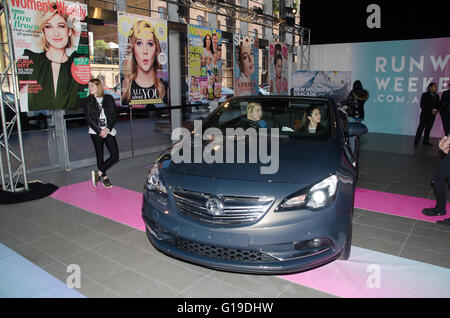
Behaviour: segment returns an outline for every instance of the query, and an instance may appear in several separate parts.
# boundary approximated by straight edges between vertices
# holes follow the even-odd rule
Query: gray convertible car
[[[367,133],[367,127],[358,123],[348,123],[346,114],[337,109],[333,99],[281,96],[233,97],[209,115],[202,123],[203,136],[195,141],[196,130],[184,135],[184,139],[159,157],[149,171],[144,189],[142,212],[149,240],[160,251],[176,258],[215,269],[235,272],[277,274],[298,272],[311,269],[337,259],[347,260],[350,256],[354,197],[358,166],[358,151],[357,136]],[[195,152],[200,153],[209,148],[217,160],[195,157]],[[251,150],[257,146],[267,151],[266,155],[251,156]],[[220,132],[228,142],[226,147],[218,143]],[[228,135],[233,132],[256,132],[256,140],[252,134]],[[256,104],[259,113],[254,118],[250,113]],[[245,155],[239,159],[239,152],[244,149]],[[269,164],[273,167],[264,173],[262,167],[268,168]],[[179,162],[180,155],[187,160]],[[271,153],[270,163],[266,158]],[[190,157],[198,159],[189,161]]]

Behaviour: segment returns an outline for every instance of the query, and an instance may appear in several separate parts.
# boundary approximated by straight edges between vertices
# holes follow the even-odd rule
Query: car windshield
[[[256,128],[267,128],[269,133],[271,128],[278,128],[280,135],[284,135],[301,138],[312,138],[327,139],[334,135],[334,130],[331,129],[333,120],[330,110],[329,101],[324,99],[290,98],[256,98],[247,97],[243,98],[234,98],[225,103],[224,105],[208,116],[203,124],[204,129],[213,127],[218,128],[225,134],[227,128]]]

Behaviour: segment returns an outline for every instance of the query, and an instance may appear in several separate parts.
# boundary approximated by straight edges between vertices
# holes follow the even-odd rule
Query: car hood
[[[167,170],[168,173],[175,173],[215,178],[220,179],[230,179],[252,181],[309,184],[322,180],[338,170],[341,154],[340,145],[336,139],[322,140],[308,140],[293,138],[279,138],[279,161],[277,166],[276,161],[276,156],[272,156],[271,160],[264,163],[248,163],[248,156],[245,163],[174,163],[173,159]],[[275,173],[263,174],[261,168],[272,166],[273,172],[278,166],[278,170]],[[271,152],[270,137],[267,142],[269,155]],[[224,149],[222,158],[226,159],[226,149]],[[248,150],[248,139],[245,146]],[[207,145],[207,143],[202,145],[203,149]],[[195,147],[192,147],[192,152],[194,152]],[[236,143],[234,152],[236,155]],[[192,154],[191,158],[195,158]]]

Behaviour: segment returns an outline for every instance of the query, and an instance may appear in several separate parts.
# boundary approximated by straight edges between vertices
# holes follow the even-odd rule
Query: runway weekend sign
[[[415,135],[419,120],[421,95],[426,92],[429,84],[434,81],[438,86],[438,95],[447,89],[450,78],[450,38],[431,39],[360,43],[354,43],[350,44],[351,57],[352,79],[361,81],[370,94],[370,98],[366,104],[366,111],[365,122],[371,132],[398,134]],[[435,137],[442,137],[443,131],[440,116],[438,114],[431,135]]]

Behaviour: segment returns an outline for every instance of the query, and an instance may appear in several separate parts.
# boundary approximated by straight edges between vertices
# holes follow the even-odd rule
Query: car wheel
[[[345,244],[345,246],[341,252],[338,259],[341,260],[348,260],[350,256],[351,251],[352,233],[352,219],[351,217],[347,234],[347,238]]]

